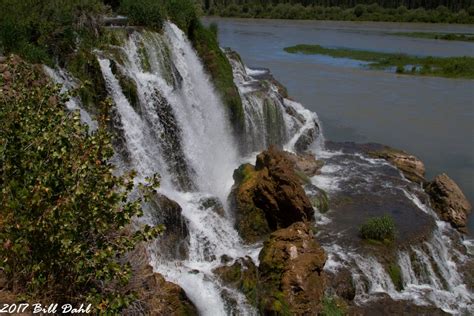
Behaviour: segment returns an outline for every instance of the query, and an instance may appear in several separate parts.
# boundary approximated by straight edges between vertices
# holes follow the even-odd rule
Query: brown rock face
[[[471,205],[461,190],[455,182],[445,174],[437,175],[434,180],[426,185],[425,191],[429,194],[432,206],[438,214],[440,218],[451,223],[455,227],[461,231],[466,232],[467,217],[473,207]]]
[[[260,263],[259,270],[259,294],[260,300],[259,305],[261,312],[266,315],[316,315],[320,308],[320,303],[324,295],[325,283],[325,277],[323,273],[323,268],[327,258],[325,252],[315,240],[309,223],[297,222],[287,228],[274,232],[266,242],[259,256]]]
[[[235,184],[230,198],[236,212],[236,226],[242,238],[248,242],[254,242],[262,239],[272,231],[286,227],[296,222],[310,220],[313,216],[313,208],[301,185],[301,178],[294,171],[293,163],[285,157],[285,153],[272,147],[258,155],[255,168],[249,164],[243,165],[234,172]]]
[[[137,302],[124,311],[123,315],[162,315],[185,316],[190,316],[199,315],[195,305],[191,302],[182,288],[176,284],[166,281],[161,274],[153,272],[152,268],[148,263],[148,257],[144,247],[139,247],[130,255],[133,271],[133,276],[128,286],[130,290],[136,293],[138,297]]]
[[[369,151],[369,154],[374,157],[384,159],[388,161],[398,168],[404,175],[408,179],[413,182],[422,183],[425,181],[424,174],[425,176],[425,170],[424,163],[416,157],[407,153],[403,151],[388,147],[389,146],[384,146],[383,149],[373,151]]]

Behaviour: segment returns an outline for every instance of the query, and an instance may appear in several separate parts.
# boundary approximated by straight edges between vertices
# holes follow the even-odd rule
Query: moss
[[[253,165],[247,163],[240,166],[239,167],[239,168],[234,171],[233,177],[235,182],[238,183],[244,183],[251,179],[255,173],[255,169]]]
[[[316,195],[310,198],[312,206],[317,209],[322,213],[326,213],[329,209],[329,199],[327,194],[324,190],[320,189]]]
[[[343,316],[347,314],[347,306],[342,299],[340,299],[336,297],[331,297],[325,296],[327,297],[323,298],[322,305],[322,309],[319,315],[324,316]]]
[[[141,63],[142,69],[146,72],[151,72],[151,66],[149,61],[148,56],[146,49],[146,48],[143,42],[140,42],[138,48],[138,55]]]
[[[234,83],[232,67],[227,58],[220,48],[215,34],[210,30],[204,27],[198,19],[192,21],[188,30],[188,35],[205,66],[212,78],[216,88],[221,95],[225,104],[228,109],[235,134],[238,135],[242,134],[245,128],[245,120],[243,107],[238,90]]]
[[[398,292],[399,291],[403,290],[403,284],[402,273],[400,268],[397,264],[393,263],[390,263],[388,267],[388,273],[392,281],[396,288]]]
[[[83,103],[87,109],[95,113],[101,112],[102,109],[95,108],[95,105],[100,103],[106,99],[108,95],[104,78],[103,78],[99,63],[95,55],[87,48],[82,48],[73,55],[70,58],[67,62],[66,67],[71,73],[73,76],[81,81],[82,85],[78,90],[78,93]]]
[[[113,61],[111,63],[111,69],[118,81],[122,89],[123,93],[130,103],[135,110],[138,110],[139,106],[139,98],[136,84],[134,80],[128,77],[120,70],[118,65]]]
[[[257,297],[258,299],[257,290],[258,283],[257,274],[257,268],[249,257],[238,259],[233,265],[220,267],[214,271],[224,283],[233,287],[241,291],[246,297],[251,305],[257,306]]]
[[[310,184],[311,182],[310,178],[303,172],[295,169],[294,171],[295,173],[300,179],[303,185],[304,184]]]

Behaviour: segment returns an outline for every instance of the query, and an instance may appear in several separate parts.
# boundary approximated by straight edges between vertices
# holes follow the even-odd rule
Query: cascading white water
[[[211,197],[218,197],[224,206],[232,183],[232,171],[248,158],[240,157],[224,107],[198,57],[183,33],[174,24],[166,23],[163,34],[144,31],[131,33],[120,47],[96,53],[110,95],[113,99],[120,131],[130,160],[124,166],[138,170],[139,180],[158,172],[162,178],[160,192],[178,203],[182,209],[182,215],[189,230],[187,258],[183,260],[161,256],[162,249],[154,248],[150,249],[153,268],[167,279],[180,285],[195,304],[202,315],[252,315],[257,313],[247,302],[242,293],[225,287],[214,275],[213,270],[221,265],[221,256],[226,255],[235,259],[249,255],[256,264],[261,245],[244,245],[234,228],[231,214],[219,214],[211,209],[202,207],[202,200]],[[466,287],[458,270],[458,263],[468,259],[451,249],[450,229],[445,223],[438,220],[435,213],[412,193],[403,191],[407,198],[423,211],[436,219],[436,226],[432,237],[424,245],[415,245],[398,253],[398,265],[401,269],[404,289],[398,292],[383,265],[374,257],[360,255],[356,250],[335,244],[324,246],[329,256],[325,269],[333,272],[343,267],[350,267],[357,284],[356,302],[362,304],[371,299],[373,293],[386,293],[395,300],[412,300],[417,304],[432,304],[452,313],[469,312],[473,307],[473,295]],[[248,69],[239,61],[228,55],[233,67],[234,79],[242,99],[245,115],[245,155],[265,149],[270,144],[280,145],[287,150],[295,151],[298,141],[312,130],[319,131],[319,136],[310,147],[319,157],[327,158],[341,153],[322,151],[323,141],[317,116],[296,102],[282,97],[275,83],[265,79],[269,71]],[[345,172],[355,172],[352,166],[326,164],[321,175],[312,178],[313,183],[331,193],[339,191],[338,182]],[[51,77],[71,89],[74,81],[64,73],[47,70]],[[94,128],[94,122],[74,99],[67,107],[80,110],[84,121]],[[130,80],[136,88],[137,100],[132,100],[124,86],[124,80]],[[368,166],[386,165],[388,163],[359,156],[360,160]],[[223,295],[223,291],[236,303],[231,305]],[[353,189],[357,190],[362,183],[354,185]],[[319,221],[317,225],[325,225],[325,221]]]
[[[43,66],[44,70],[49,77],[56,83],[61,85],[61,89],[60,93],[65,93],[78,87],[76,81],[65,70],[61,69],[53,69],[47,66]],[[89,113],[81,107],[81,101],[76,97],[71,97],[66,103],[67,109],[71,111],[79,111],[81,119],[81,121],[89,127],[89,131],[92,132],[96,130],[98,126],[97,121],[93,120]]]
[[[433,218],[435,223],[433,231],[424,242],[412,244],[398,251],[395,263],[400,270],[402,279],[403,289],[397,290],[386,268],[376,257],[370,254],[361,255],[359,250],[352,245],[342,243],[337,245],[337,237],[328,244],[322,244],[330,257],[324,269],[331,273],[336,273],[343,268],[348,268],[351,272],[355,285],[356,293],[355,302],[362,305],[367,304],[379,297],[375,294],[381,293],[388,294],[392,299],[410,301],[417,305],[423,305],[436,306],[446,312],[454,314],[472,314],[474,310],[474,296],[462,276],[460,268],[470,258],[455,249],[454,243],[459,241],[459,236],[448,223],[441,221],[431,207],[422,202],[416,193],[422,193],[419,187],[411,185],[411,192],[406,187],[411,183],[400,174],[400,181],[389,184],[385,184],[388,190],[396,191],[422,212]],[[376,187],[371,188],[374,184],[378,185],[376,179],[381,176],[380,171],[383,167],[387,167],[387,162],[383,160],[367,158],[358,153],[347,154],[340,151],[328,152],[319,152],[320,157],[329,158],[322,170],[322,174],[314,177],[313,182],[327,191],[331,194],[337,194],[349,182],[352,193],[367,190],[376,195]],[[333,164],[331,158],[344,156],[352,158]]]

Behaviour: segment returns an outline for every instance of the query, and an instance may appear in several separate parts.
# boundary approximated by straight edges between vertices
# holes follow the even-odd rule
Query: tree
[[[147,226],[135,232],[130,231],[131,218],[141,215],[141,199],[131,200],[130,194],[134,187],[133,176],[116,176],[109,160],[113,153],[110,138],[103,126],[91,135],[79,119],[79,115],[65,110],[66,97],[59,94],[59,88],[48,82],[39,67],[34,67],[13,56],[4,64],[0,64],[0,147],[0,187],[1,191],[0,228],[0,272],[7,278],[9,289],[23,294],[24,298],[44,302],[67,303],[93,302],[94,307],[115,311],[119,310],[133,300],[133,293],[124,293],[121,289],[128,281],[131,272],[128,264],[122,261],[122,256],[139,242],[155,237],[162,227],[151,228]]]

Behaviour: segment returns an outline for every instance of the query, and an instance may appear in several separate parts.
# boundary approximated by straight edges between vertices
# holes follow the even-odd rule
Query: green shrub
[[[161,29],[166,18],[166,9],[163,0],[121,0],[119,12],[127,16],[132,24],[146,26],[159,30]]]
[[[385,215],[381,217],[374,217],[367,220],[365,224],[360,227],[359,232],[360,236],[364,239],[368,239],[380,241],[389,240],[394,240],[396,231],[395,223],[392,217],[388,215]]]
[[[61,61],[76,48],[77,42],[87,41],[99,37],[101,22],[100,16],[104,13],[104,7],[101,1],[97,0],[50,0],[46,1],[38,0],[0,0],[0,48],[7,54],[12,52],[19,54],[30,61],[35,63],[44,62],[51,64],[57,60]]]
[[[155,237],[162,227],[151,228],[147,226],[133,234],[130,230],[130,219],[141,214],[141,200],[130,200],[130,193],[133,188],[133,176],[116,176],[110,162],[113,152],[110,137],[102,126],[93,134],[89,134],[86,126],[80,122],[79,114],[65,111],[65,97],[59,95],[59,87],[47,83],[44,73],[15,58],[9,58],[7,66],[1,64],[0,89],[4,89],[0,97],[0,186],[1,190],[0,227],[0,273],[4,275],[9,289],[22,293],[27,301],[54,303],[92,303],[94,307],[113,314],[131,302],[134,294],[122,290],[130,278],[131,270],[128,263],[122,262],[123,254],[133,249],[138,242]]]

